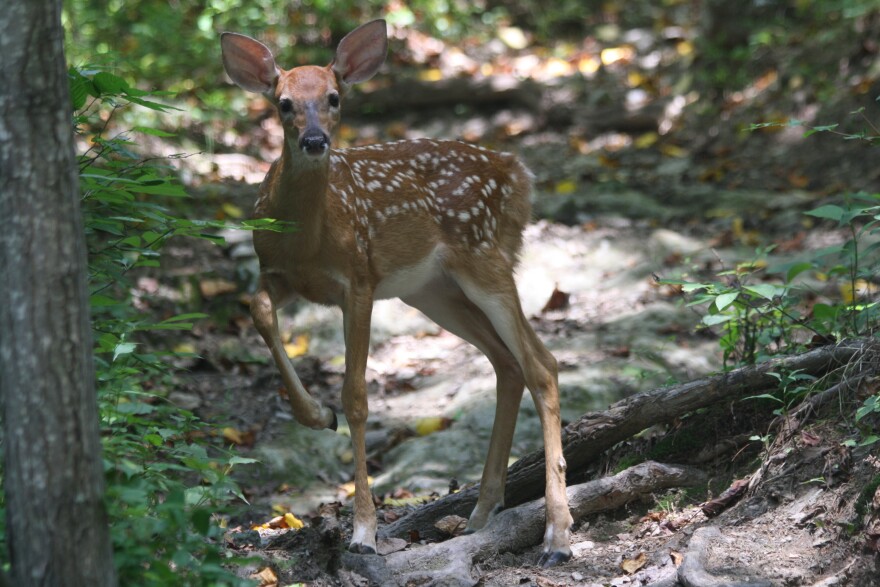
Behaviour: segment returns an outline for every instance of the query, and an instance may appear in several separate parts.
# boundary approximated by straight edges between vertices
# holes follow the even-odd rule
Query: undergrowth
[[[782,354],[791,354],[853,338],[875,338],[880,330],[877,280],[880,269],[880,193],[844,193],[805,213],[816,228],[823,227],[837,234],[839,242],[817,250],[811,250],[794,259],[775,259],[773,245],[756,250],[754,257],[716,273],[713,279],[693,280],[687,277],[664,282],[680,287],[688,305],[704,308],[701,327],[716,332],[725,370],[760,363]],[[752,396],[748,400],[769,400],[774,405],[773,414],[783,415],[815,391],[815,378],[802,373],[781,373],[769,373],[779,381],[774,391]],[[870,425],[880,414],[880,394],[872,392],[852,414],[856,438],[846,441],[850,445],[870,445],[880,440]],[[855,133],[840,132],[837,125],[815,126],[806,129],[805,137],[819,132],[837,134],[844,140],[863,140],[869,149],[880,144],[880,131],[861,109],[853,113],[865,123],[865,129]],[[765,123],[753,125],[752,130],[773,126],[804,126],[801,121],[793,120],[785,123]]]
[[[174,360],[182,354],[154,346],[147,334],[157,330],[189,330],[204,314],[186,313],[158,321],[135,305],[132,294],[136,275],[158,265],[163,246],[172,238],[186,237],[222,241],[215,233],[229,224],[183,218],[173,213],[188,196],[163,162],[143,159],[135,153],[135,138],[150,135],[162,137],[172,136],[156,128],[138,127],[109,137],[108,132],[115,114],[122,109],[143,108],[163,113],[172,108],[159,102],[162,96],[132,88],[123,78],[107,72],[73,68],[69,73],[74,115],[72,121],[77,138],[81,198],[89,256],[88,277],[106,489],[106,502],[119,584],[139,587],[252,585],[230,571],[236,562],[221,545],[225,510],[244,496],[230,474],[234,468],[252,462],[205,442],[212,432],[190,411],[172,405],[166,397],[175,384]],[[279,223],[263,220],[235,226],[242,229],[286,229]]]
[[[172,108],[155,101],[161,97],[131,88],[122,78],[104,71],[70,70],[75,129],[83,147],[78,159],[89,261],[89,286],[107,490],[106,498],[118,576],[122,585],[248,585],[229,571],[226,551],[221,548],[223,512],[233,501],[245,499],[230,475],[233,468],[253,461],[194,441],[211,433],[193,413],[170,404],[165,397],[176,381],[171,360],[181,354],[152,346],[145,335],[154,330],[189,330],[204,314],[182,314],[160,321],[136,308],[132,301],[133,276],[144,269],[158,266],[162,247],[170,238],[189,237],[216,241],[217,222],[185,219],[171,211],[188,196],[171,172],[158,161],[143,161],[133,148],[136,136],[171,136],[157,129],[143,126],[108,137],[109,122],[119,109],[139,107],[164,112]]]

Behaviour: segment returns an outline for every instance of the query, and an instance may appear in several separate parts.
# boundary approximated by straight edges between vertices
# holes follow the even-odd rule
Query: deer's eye
[[[293,111],[293,101],[287,98],[284,98],[279,101],[279,108],[282,113],[289,113]]]
[[[333,92],[328,95],[328,102],[331,107],[335,108],[339,107],[340,103],[340,97],[337,92]]]

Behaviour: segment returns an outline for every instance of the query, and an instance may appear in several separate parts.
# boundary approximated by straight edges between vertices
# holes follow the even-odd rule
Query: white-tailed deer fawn
[[[543,428],[546,459],[546,530],[541,564],[548,566],[568,559],[571,519],[565,489],[566,464],[562,454],[556,361],[539,340],[521,310],[513,273],[522,242],[522,230],[530,218],[531,174],[515,157],[459,142],[415,140],[341,150],[331,149],[330,142],[349,85],[370,79],[384,62],[387,50],[386,22],[377,20],[361,26],[343,38],[330,65],[280,69],[268,47],[246,36],[225,32],[221,38],[224,67],[231,79],[243,89],[262,94],[277,107],[285,134],[282,152],[263,181],[255,208],[256,216],[294,222],[295,232],[255,231],[254,243],[261,265],[260,285],[250,305],[253,318],[281,373],[296,420],[311,428],[336,428],[336,416],[306,392],[286,355],[278,329],[276,311],[298,293],[311,301],[342,307],[346,351],[342,403],[351,434],[355,460],[354,528],[349,550],[361,553],[376,552],[376,510],[368,486],[364,434],[368,410],[365,378],[373,301],[397,297],[480,349],[489,359],[497,375],[497,409],[477,505],[469,518],[468,531],[479,530],[503,505],[508,459],[524,385],[531,391]]]

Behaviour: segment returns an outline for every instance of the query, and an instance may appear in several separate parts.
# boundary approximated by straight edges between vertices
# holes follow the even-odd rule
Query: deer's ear
[[[351,84],[368,80],[375,74],[383,63],[387,53],[387,31],[385,21],[380,19],[362,25],[345,36],[339,43],[334,60],[331,67],[345,89]]]
[[[231,79],[239,86],[248,91],[259,93],[266,93],[273,89],[276,80],[279,74],[279,70],[271,52],[265,45],[247,36],[236,33],[224,32],[221,37],[222,58],[225,70]]]

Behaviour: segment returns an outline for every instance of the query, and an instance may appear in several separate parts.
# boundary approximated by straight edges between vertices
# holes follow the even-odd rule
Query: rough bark
[[[771,372],[799,370],[804,373],[818,376],[858,358],[867,350],[869,344],[860,340],[816,349],[803,354],[787,357],[678,385],[640,393],[615,403],[607,411],[587,413],[563,430],[563,447],[570,475],[583,470],[610,447],[655,424],[667,423],[685,414],[721,401],[730,401],[762,392],[778,384],[778,380],[766,374]],[[435,520],[451,514],[467,517],[476,503],[479,485],[422,506],[414,512],[381,529],[381,535],[406,537],[412,529],[430,528]],[[544,452],[539,450],[526,455],[509,468],[505,497],[508,506],[514,506],[541,496],[544,490]]]
[[[0,392],[2,408],[7,527],[11,572],[9,584],[20,586],[100,586],[116,584],[103,497],[104,491],[86,279],[86,252],[81,218],[67,74],[63,50],[60,0],[6,0],[0,20],[0,144],[0,275]]]
[[[472,566],[478,562],[504,552],[521,552],[541,542],[545,523],[544,499],[540,499],[499,513],[483,530],[426,546],[393,553],[383,557],[345,556],[343,562],[351,569],[381,585],[476,585],[479,578],[472,575]],[[707,481],[705,476],[700,470],[651,462],[644,462],[612,476],[570,487],[567,491],[572,516],[575,522],[593,513],[615,509],[641,497],[667,488],[698,485]]]

